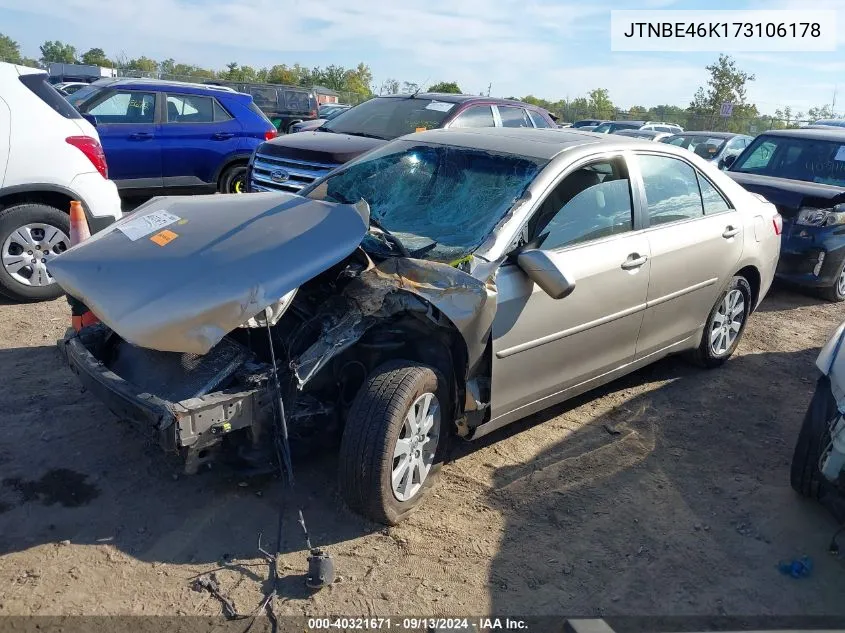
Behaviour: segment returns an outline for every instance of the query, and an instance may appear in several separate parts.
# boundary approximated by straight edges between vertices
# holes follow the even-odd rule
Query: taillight
[[[318,113],[317,110],[311,110],[309,115],[316,118]]]
[[[780,214],[776,214],[772,221],[774,230],[776,235],[782,235],[782,217]]]
[[[275,128],[265,132],[265,136],[264,134],[265,141],[268,141],[276,137],[278,134],[277,130]]]
[[[102,146],[96,139],[88,136],[71,136],[66,138],[66,142],[77,148],[85,155],[104,178],[108,178],[108,171],[106,159]]]

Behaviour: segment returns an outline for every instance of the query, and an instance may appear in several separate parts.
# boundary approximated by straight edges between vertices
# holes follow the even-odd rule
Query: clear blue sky
[[[787,105],[799,110],[830,103],[838,83],[837,112],[845,112],[845,0],[287,0],[0,0],[0,30],[20,43],[25,56],[39,57],[38,45],[45,40],[59,39],[73,44],[81,52],[96,45],[110,55],[149,56],[222,69],[230,60],[257,67],[296,62],[308,66],[334,64],[351,66],[363,61],[370,65],[377,85],[387,78],[423,83],[456,80],[465,92],[486,92],[489,83],[495,96],[532,94],[553,100],[584,95],[592,88],[605,87],[619,106],[670,104],[687,106],[696,88],[707,80],[704,66],[717,58],[717,53],[611,53],[609,33],[610,9],[838,9],[840,40],[836,53],[747,53],[734,55],[741,67],[757,76],[748,93],[764,114]]]

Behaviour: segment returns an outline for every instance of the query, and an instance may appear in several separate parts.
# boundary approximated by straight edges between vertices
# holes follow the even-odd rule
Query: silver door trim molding
[[[607,316],[561,331],[496,352],[496,358],[505,358],[513,355],[588,330],[645,310],[648,306],[646,302]]]
[[[713,285],[718,282],[718,277],[715,277],[698,283],[647,302],[645,307],[650,308],[662,304],[679,297],[696,291],[709,286]]]

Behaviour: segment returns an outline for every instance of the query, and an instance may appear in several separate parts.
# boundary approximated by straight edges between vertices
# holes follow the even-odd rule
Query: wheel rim
[[[727,293],[721,302],[713,319],[710,332],[710,350],[716,356],[721,356],[728,352],[736,340],[742,327],[745,316],[745,299],[743,293],[739,290],[734,289]]]
[[[391,488],[396,499],[403,502],[408,501],[419,493],[433,465],[438,444],[441,410],[438,400],[434,394],[427,392],[418,397],[409,408],[403,421],[403,425],[394,448],[391,478]]]
[[[2,264],[7,273],[16,281],[24,286],[39,287],[49,286],[55,282],[47,270],[47,266],[51,260],[69,248],[70,240],[63,230],[51,225],[42,223],[30,223],[15,230],[4,242],[2,248]]]
[[[837,291],[840,296],[845,296],[845,267],[843,267],[837,282]]]
[[[230,186],[230,192],[239,194],[244,192],[245,177],[244,173],[239,173],[233,177]]]

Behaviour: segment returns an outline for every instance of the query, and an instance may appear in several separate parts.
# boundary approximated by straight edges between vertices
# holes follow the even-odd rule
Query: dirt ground
[[[0,614],[181,614],[220,615],[220,603],[190,588],[192,577],[215,568],[222,587],[240,610],[251,611],[259,602],[268,571],[255,551],[259,532],[272,547],[279,501],[286,503],[284,599],[276,610],[288,614],[409,615],[501,614],[640,615],[845,615],[845,558],[826,553],[836,522],[824,509],[793,494],[787,483],[792,447],[817,376],[813,363],[820,346],[845,315],[845,308],[777,288],[751,320],[738,354],[723,368],[704,372],[678,359],[667,359],[608,387],[500,431],[478,443],[457,445],[433,498],[404,524],[389,530],[351,515],[337,498],[334,457],[298,465],[296,491],[288,494],[278,481],[246,485],[230,472],[215,470],[188,477],[137,432],[80,389],[73,375],[61,365],[54,345],[70,321],[65,301],[33,305],[0,305],[0,475]],[[334,554],[340,582],[314,596],[304,592],[305,552],[293,509],[302,506],[314,542]],[[797,580],[778,573],[778,561],[803,555],[813,557],[813,575]]]

